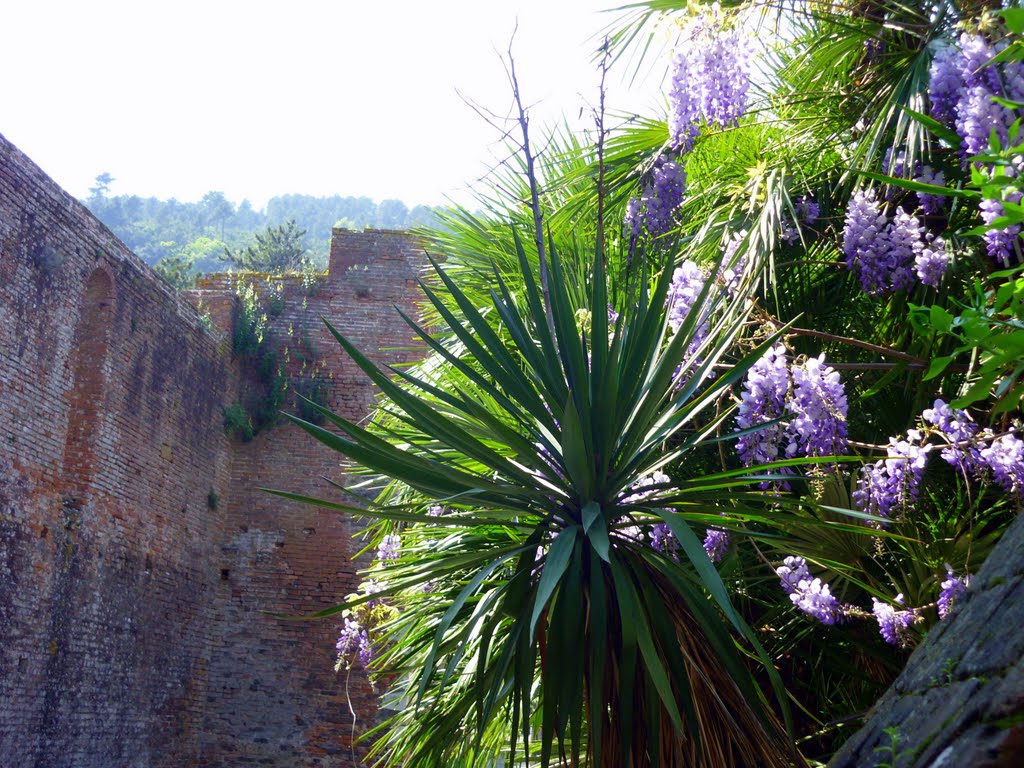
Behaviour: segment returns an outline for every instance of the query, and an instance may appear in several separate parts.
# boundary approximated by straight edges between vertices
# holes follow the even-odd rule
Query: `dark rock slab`
[[[911,657],[904,671],[875,705],[865,726],[847,741],[829,764],[829,768],[1018,768],[1024,765],[1024,515],[1011,525],[973,581],[964,600],[950,619],[937,625]]]

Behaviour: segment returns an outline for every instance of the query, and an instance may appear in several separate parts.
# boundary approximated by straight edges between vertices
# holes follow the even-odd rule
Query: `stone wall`
[[[374,720],[376,699],[362,675],[335,676],[333,647],[337,621],[301,622],[273,618],[270,613],[305,614],[332,605],[359,583],[349,556],[359,547],[354,520],[280,500],[257,490],[262,486],[320,495],[330,491],[322,477],[344,480],[338,459],[291,426],[275,426],[247,444],[226,437],[221,409],[238,398],[245,369],[232,354],[230,329],[237,309],[234,278],[215,276],[184,300],[17,149],[0,137],[0,638],[0,764],[5,768],[264,765],[346,767],[357,763],[350,739]],[[391,305],[414,309],[419,250],[402,232],[335,232],[331,273],[310,285],[295,277],[279,280],[284,309],[274,322],[274,341],[283,350],[301,337],[327,366],[330,404],[355,421],[368,414],[374,392],[325,332],[320,314],[384,362],[408,359],[411,334]]]

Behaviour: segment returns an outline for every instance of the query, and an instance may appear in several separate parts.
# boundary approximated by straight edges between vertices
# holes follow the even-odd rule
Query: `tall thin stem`
[[[550,299],[549,274],[544,241],[543,218],[539,201],[539,194],[535,168],[535,159],[532,153],[529,137],[529,117],[523,105],[515,68],[515,64],[510,43],[508,52],[509,66],[509,74],[518,115],[518,120],[522,134],[522,145],[526,166],[526,170],[530,191],[530,203],[533,214],[535,243],[537,247],[541,288],[544,302],[546,324],[552,341],[557,344]]]
[[[600,257],[605,261],[604,246],[605,164],[604,153],[604,147],[606,135],[604,124],[606,87],[605,83],[609,62],[609,40],[606,36],[601,47],[602,56],[600,68],[601,75],[599,93],[599,101],[596,122],[598,132],[597,143],[598,165],[597,192],[597,246],[600,250]]]

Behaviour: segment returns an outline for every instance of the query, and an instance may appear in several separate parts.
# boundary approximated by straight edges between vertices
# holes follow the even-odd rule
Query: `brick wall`
[[[262,765],[346,767],[353,765],[351,739],[375,717],[375,696],[362,676],[335,676],[333,650],[337,621],[297,622],[271,618],[266,612],[304,614],[331,605],[359,583],[349,556],[359,547],[354,520],[279,500],[257,490],[261,485],[314,494],[327,493],[322,476],[343,480],[337,459],[294,428],[280,425],[247,444],[225,437],[221,409],[239,397],[243,367],[231,357],[230,330],[237,304],[229,277],[214,277],[188,296],[208,318],[172,291],[85,209],[0,136],[0,639],[0,764],[3,768]],[[391,305],[413,308],[419,249],[402,232],[335,232],[330,274],[309,286],[297,278],[280,279],[283,310],[273,321],[273,341],[283,349],[302,340],[327,364],[330,404],[352,419],[368,414],[374,391],[328,336],[318,317],[323,314],[381,361],[405,360],[416,352],[377,350],[410,347],[410,333]],[[353,728],[349,701],[359,714]]]
[[[0,764],[5,766],[179,765],[200,748],[197,728],[204,702],[219,575],[219,552],[211,543],[223,537],[223,517],[207,508],[210,489],[223,493],[230,482],[229,448],[220,423],[220,404],[233,387],[231,369],[196,313],[65,192],[0,136],[0,638]]]
[[[213,766],[250,762],[294,766],[346,766],[352,764],[352,738],[374,724],[376,697],[362,672],[334,673],[334,646],[340,619],[300,622],[266,618],[260,611],[304,615],[333,606],[360,583],[351,559],[363,544],[353,540],[360,525],[347,516],[277,499],[258,490],[265,487],[336,499],[325,479],[344,480],[338,457],[294,426],[283,425],[257,435],[253,442],[236,444],[231,468],[233,492],[226,508],[228,526],[223,551],[222,610],[211,667],[211,685],[204,729],[204,756]],[[296,346],[326,366],[330,384],[327,404],[346,418],[362,422],[370,411],[375,390],[333,339],[321,318],[325,318],[377,361],[392,363],[411,359],[411,332],[394,310],[396,304],[414,313],[416,271],[423,256],[415,242],[402,232],[335,230],[329,275],[311,283],[301,278],[219,275],[199,281],[204,294],[232,293],[238,280],[251,282],[265,295],[272,284],[279,313],[268,321],[270,342],[296,364]],[[334,254],[343,249],[357,268],[340,268]],[[349,703],[358,713],[354,724]]]

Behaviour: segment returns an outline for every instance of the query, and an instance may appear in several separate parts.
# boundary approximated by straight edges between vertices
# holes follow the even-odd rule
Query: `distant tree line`
[[[85,203],[93,213],[139,256],[177,287],[189,285],[197,274],[241,268],[246,263],[240,256],[254,250],[258,252],[287,228],[291,234],[289,248],[298,248],[302,263],[322,267],[327,263],[332,227],[402,229],[428,223],[433,219],[433,209],[420,205],[410,209],[401,200],[387,199],[378,203],[368,197],[322,197],[294,194],[272,197],[263,211],[257,210],[247,199],[235,205],[221,192],[210,191],[200,201],[190,203],[131,195],[109,195],[109,188],[114,179],[108,172],[98,175]]]

